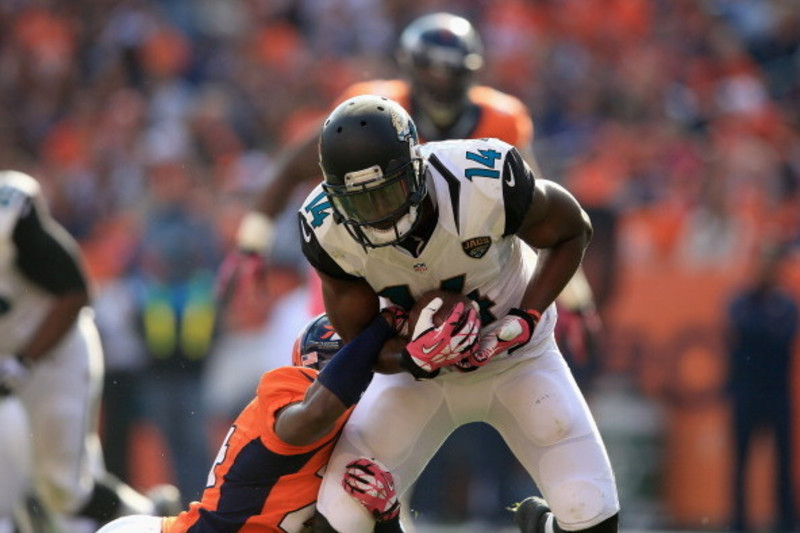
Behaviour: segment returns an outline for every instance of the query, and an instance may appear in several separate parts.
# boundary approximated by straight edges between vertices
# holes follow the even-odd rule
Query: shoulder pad
[[[41,189],[39,183],[29,175],[16,171],[11,170],[7,171],[0,171],[0,240],[9,240],[19,218],[23,213],[29,201],[40,196]]]

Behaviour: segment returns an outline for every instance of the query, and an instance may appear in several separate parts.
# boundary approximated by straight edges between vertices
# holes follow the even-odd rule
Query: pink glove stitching
[[[505,351],[511,353],[529,341],[541,314],[537,311],[534,313],[514,308],[509,313],[482,336],[476,351],[467,357],[463,358],[456,363],[457,368],[463,371],[471,371],[486,364],[497,355]]]
[[[462,302],[457,303],[439,327],[433,326],[432,317],[441,306],[443,301],[439,298],[435,298],[421,314],[415,330],[413,340],[407,344],[406,351],[416,365],[428,372],[450,365],[463,358],[465,353],[470,353],[476,344],[480,327],[480,321],[478,313],[472,308],[464,312],[465,306]],[[427,329],[418,331],[427,324]]]
[[[367,458],[361,458],[349,463],[346,467],[343,483],[344,490],[358,501],[379,521],[387,521],[397,516],[400,510],[400,506],[394,486],[394,482],[392,474],[378,462]]]

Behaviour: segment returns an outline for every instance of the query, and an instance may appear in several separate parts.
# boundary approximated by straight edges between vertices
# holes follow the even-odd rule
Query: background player
[[[0,177],[0,236],[4,252],[0,258],[0,395],[15,395],[24,407],[29,426],[33,469],[32,476],[35,493],[46,509],[54,514],[64,530],[70,532],[93,531],[101,524],[117,516],[137,512],[156,512],[154,503],[105,472],[97,431],[98,405],[102,384],[103,356],[91,309],[88,283],[79,249],[75,241],[51,216],[38,182],[29,175],[14,171],[1,171]],[[0,422],[4,432],[25,431],[25,425]],[[6,437],[0,444],[0,456],[14,453],[4,448],[11,441]],[[178,497],[174,490],[170,500],[177,501]],[[4,497],[14,491],[0,490]]]
[[[275,531],[297,533],[309,531],[321,480],[320,473],[325,469],[335,442],[351,411],[372,378],[372,368],[384,341],[395,335],[394,314],[385,310],[356,338],[340,351],[343,343],[324,314],[310,322],[297,338],[292,356],[293,366],[279,368],[263,374],[256,396],[235,420],[223,442],[208,478],[208,484],[201,501],[192,503],[189,510],[172,517],[132,516],[121,518],[105,526],[100,533],[173,533],[198,530],[221,531]],[[375,532],[401,532],[398,503],[391,474],[367,458],[358,458],[349,465],[340,482],[377,520]]]
[[[547,499],[560,526],[570,531],[617,532],[619,504],[611,465],[593,418],[552,336],[557,315],[553,303],[579,266],[592,232],[591,224],[575,198],[555,183],[537,179],[514,147],[496,139],[460,140],[419,144],[414,121],[399,104],[383,97],[361,96],[341,103],[324,124],[318,148],[325,181],[310,194],[298,213],[304,253],[320,274],[327,316],[345,340],[355,337],[376,316],[381,296],[406,309],[426,291],[441,288],[463,293],[479,303],[483,325],[480,349],[457,363],[458,371],[435,362],[450,359],[451,339],[444,337],[428,344],[425,335],[403,346],[401,338],[384,345],[384,355],[395,360],[383,370],[409,369],[418,380],[403,373],[378,374],[352,415],[335,450],[320,492],[318,509],[337,531],[351,533],[371,531],[373,519],[350,502],[337,482],[346,464],[358,455],[377,457],[394,474],[400,495],[410,486],[447,436],[463,423],[482,421],[496,427]]]

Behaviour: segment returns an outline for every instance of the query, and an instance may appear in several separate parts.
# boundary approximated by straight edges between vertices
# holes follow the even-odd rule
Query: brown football
[[[442,298],[443,302],[442,306],[434,315],[433,321],[436,326],[439,326],[457,303],[462,302],[467,306],[471,306],[472,302],[468,297],[460,293],[436,289],[427,292],[417,299],[409,314],[409,318],[408,322],[410,335],[413,332],[421,312],[434,298],[438,297]]]

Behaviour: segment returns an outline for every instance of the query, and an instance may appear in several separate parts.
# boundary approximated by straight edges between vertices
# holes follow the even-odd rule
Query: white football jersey
[[[37,181],[25,174],[14,171],[2,171],[0,175],[0,353],[15,353],[29,338],[48,310],[52,302],[52,296],[25,277],[16,266],[17,251],[13,241],[13,233],[19,218],[26,213],[31,201],[40,201],[40,187]]]
[[[462,293],[479,303],[484,326],[506,315],[511,308],[518,307],[537,260],[537,254],[514,233],[531,203],[534,178],[532,172],[512,146],[496,139],[469,139],[426,143],[420,147],[427,164],[428,191],[438,207],[438,220],[431,236],[416,255],[399,246],[365,248],[352,238],[345,227],[334,220],[333,210],[320,185],[309,195],[300,210],[300,222],[304,253],[315,267],[334,277],[361,278],[367,281],[379,296],[408,309],[419,296],[432,289],[444,289]],[[530,344],[535,344],[552,333],[556,316],[555,308],[552,304],[543,315]]]

